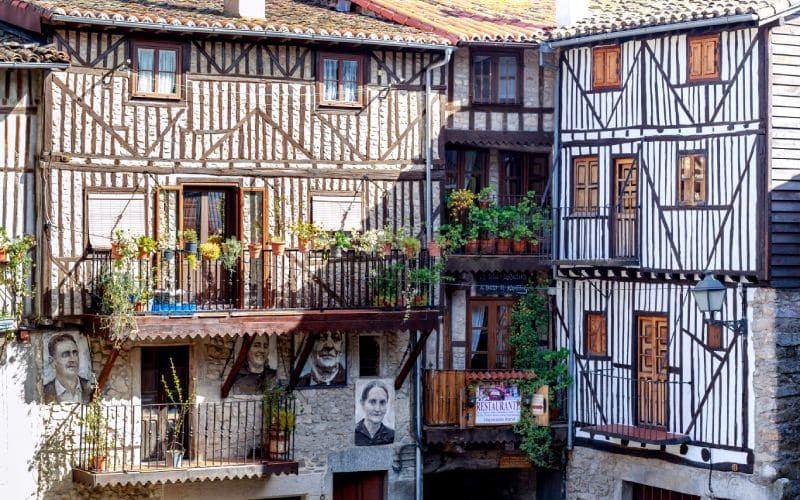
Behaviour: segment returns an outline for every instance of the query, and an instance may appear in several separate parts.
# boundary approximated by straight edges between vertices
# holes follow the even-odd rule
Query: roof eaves
[[[113,27],[142,29],[150,31],[188,33],[195,33],[268,38],[276,38],[300,40],[323,42],[348,43],[397,47],[441,50],[453,43],[443,38],[440,42],[430,41],[408,40],[401,37],[393,37],[347,33],[340,35],[334,35],[298,30],[275,31],[253,28],[246,28],[187,25],[133,21],[120,19],[106,19],[52,13],[47,18],[52,22],[58,22]]]

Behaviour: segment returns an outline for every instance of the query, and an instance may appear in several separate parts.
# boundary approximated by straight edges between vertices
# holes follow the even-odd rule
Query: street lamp
[[[747,331],[747,319],[745,318],[730,321],[718,320],[713,319],[714,314],[722,310],[723,305],[726,293],[726,287],[718,280],[711,275],[707,275],[692,289],[698,309],[704,314],[708,313],[712,316],[708,321],[708,325],[722,326],[731,330],[736,334],[745,334]]]

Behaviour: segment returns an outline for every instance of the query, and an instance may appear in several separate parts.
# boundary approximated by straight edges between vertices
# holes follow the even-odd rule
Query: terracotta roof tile
[[[526,371],[513,371],[497,370],[495,371],[472,371],[466,372],[465,376],[466,380],[475,380],[479,381],[490,380],[500,380],[523,379],[535,379],[536,375],[532,372]]]
[[[752,14],[760,19],[769,18],[794,7],[800,6],[800,0],[663,0],[659,1],[647,0],[590,0],[590,11],[588,16],[571,25],[551,31],[548,37],[554,40],[579,37],[603,33],[621,32],[629,29],[670,24],[702,19],[706,19],[748,14]]]
[[[538,42],[546,30],[555,27],[555,0],[352,0],[360,7],[386,19],[441,35],[455,42]]]
[[[40,12],[46,18],[53,16],[68,16],[88,20],[110,20],[141,24],[143,28],[159,28],[165,26],[188,28],[206,28],[250,30],[256,33],[264,32],[327,36],[348,39],[409,42],[431,44],[448,43],[440,37],[409,26],[394,23],[353,12],[349,13],[338,12],[331,8],[329,0],[266,0],[266,19],[232,17],[223,14],[223,0],[72,0],[68,1],[50,0],[0,0],[0,2],[14,5],[16,9],[30,8]]]
[[[69,63],[69,56],[65,52],[56,50],[53,46],[44,45],[7,30],[4,26],[0,25],[0,63],[54,64],[64,64]]]

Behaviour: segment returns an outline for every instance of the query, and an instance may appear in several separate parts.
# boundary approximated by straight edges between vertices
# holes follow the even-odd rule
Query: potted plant
[[[378,239],[379,230],[369,230],[356,235],[352,238],[351,243],[354,250],[367,255],[375,253],[378,248]]]
[[[418,256],[421,249],[421,244],[420,240],[412,236],[404,236],[400,241],[400,245],[403,252],[406,257],[410,259],[416,258]]]
[[[494,186],[487,186],[482,189],[478,192],[476,197],[479,208],[485,209],[489,207],[491,203],[492,196],[494,192]]]
[[[475,206],[470,211],[470,220],[473,225],[477,226],[479,233],[479,238],[480,252],[484,254],[491,254],[495,253],[495,237],[498,231],[497,214],[496,207],[490,206],[487,208],[482,208]]]
[[[370,273],[370,281],[373,306],[380,307],[392,307],[403,304],[398,304],[398,300],[403,298],[401,292],[400,285],[402,276],[405,271],[405,266],[403,262],[396,262],[383,267],[385,268],[373,269]]]
[[[5,263],[9,261],[8,252],[8,246],[11,242],[7,234],[5,227],[0,227],[0,263]]]
[[[273,255],[277,257],[284,255],[285,247],[285,242],[283,237],[275,235],[270,235],[270,241],[271,251]]]
[[[89,404],[85,406],[85,413],[81,416],[80,421],[84,434],[84,440],[88,457],[88,468],[93,471],[105,471],[108,451],[108,436],[109,430],[104,408],[101,401],[101,393],[96,389]]]
[[[188,254],[196,254],[197,252],[198,246],[197,242],[198,238],[196,231],[192,229],[187,229],[182,232],[183,243],[184,247],[184,251]]]
[[[512,225],[510,230],[512,242],[511,244],[513,253],[518,254],[525,253],[528,243],[528,239],[532,237],[532,233],[528,224],[522,220],[516,220]]]
[[[135,305],[143,291],[134,277],[131,269],[116,266],[114,269],[103,274],[99,280],[100,296],[102,312],[101,326],[109,331],[110,338],[119,341],[124,340],[130,336],[134,336],[138,332],[137,323],[134,315]]]
[[[136,246],[132,238],[124,230],[115,230],[111,245],[111,256],[113,260],[118,261],[131,257],[135,254]]]
[[[160,237],[156,247],[161,250],[164,261],[171,262],[174,260],[174,254],[175,250],[172,244],[171,244],[169,236],[165,234]]]
[[[264,428],[269,430],[266,434],[267,442],[264,447],[268,451],[268,459],[279,460],[284,459],[288,456],[290,440],[290,433],[294,430],[296,422],[296,415],[290,404],[290,396],[282,389],[266,389],[262,400],[263,408]]]
[[[206,260],[213,262],[218,260],[221,252],[220,245],[216,243],[211,241],[206,241],[208,242],[201,243],[198,248],[200,255]]]
[[[479,249],[479,227],[475,224],[471,224],[465,229],[464,242],[465,254],[477,254]]]
[[[171,405],[177,406],[177,416],[174,420],[174,427],[171,432],[167,443],[165,452],[167,465],[173,468],[180,468],[182,465],[182,461],[184,453],[183,438],[185,425],[187,416],[195,404],[196,396],[193,388],[191,392],[186,392],[182,386],[180,378],[178,375],[172,358],[170,357],[171,380],[170,382],[162,375],[161,381]]]
[[[384,256],[387,257],[391,256],[393,246],[396,240],[395,234],[388,228],[384,228],[377,233],[378,241],[378,247],[382,249]]]
[[[137,247],[137,256],[139,260],[145,260],[149,258],[151,254],[155,251],[156,247],[156,241],[152,238],[145,235],[141,235],[135,239]]]
[[[260,258],[262,252],[263,246],[261,242],[251,241],[248,245],[248,251],[251,259],[256,259]]]
[[[456,189],[449,193],[447,202],[451,217],[457,221],[465,221],[465,216],[467,212],[475,203],[475,193],[468,189]]]
[[[307,223],[299,222],[293,226],[293,230],[298,239],[298,251],[302,252],[306,252],[310,246],[318,236],[320,233],[320,229],[312,223]]]
[[[334,238],[333,256],[337,258],[341,257],[343,251],[347,251],[351,249],[352,243],[351,238],[343,231],[335,231]]]
[[[241,242],[235,237],[229,237],[220,244],[221,254],[220,259],[224,268],[229,271],[233,271],[238,266],[239,260],[244,250]]]
[[[190,269],[192,270],[196,270],[197,268],[197,254],[195,253],[187,253],[186,258],[187,263]]]
[[[498,254],[506,254],[510,253],[511,247],[511,242],[512,226],[516,216],[516,208],[513,206],[503,206],[501,207],[496,207],[497,232],[496,247]]]
[[[438,258],[441,254],[442,242],[444,242],[444,237],[437,237],[433,239],[426,242],[426,246],[427,250],[429,256],[433,258]]]
[[[33,261],[29,253],[31,248],[35,246],[35,239],[29,235],[23,235],[12,240],[6,245],[7,265],[0,282],[7,287],[8,294],[11,298],[11,305],[16,326],[21,322],[24,310],[25,299],[33,297],[34,291],[30,282],[31,272]]]

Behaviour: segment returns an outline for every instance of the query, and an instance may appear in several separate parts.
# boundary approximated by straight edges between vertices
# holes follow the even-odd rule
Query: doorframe
[[[639,158],[634,154],[612,154],[610,157],[611,168],[610,183],[611,186],[609,199],[610,203],[609,222],[609,248],[611,258],[618,258],[617,243],[617,198],[618,194],[617,189],[617,160],[630,159],[633,165],[636,178],[636,205],[638,208],[640,195],[639,184]],[[639,217],[637,211],[634,209],[634,217],[632,225],[634,233],[634,237],[631,245],[638,257],[639,243]]]
[[[630,409],[633,423],[637,427],[641,426],[639,419],[639,402],[638,385],[639,375],[638,371],[639,367],[639,317],[660,317],[666,319],[667,329],[667,378],[672,371],[670,364],[669,349],[669,329],[670,325],[668,312],[657,311],[655,312],[639,310],[634,310],[633,314],[632,341],[631,370],[631,392],[632,396]],[[665,394],[665,426],[647,426],[668,429],[671,415],[670,410],[670,396],[669,385],[667,382]]]

